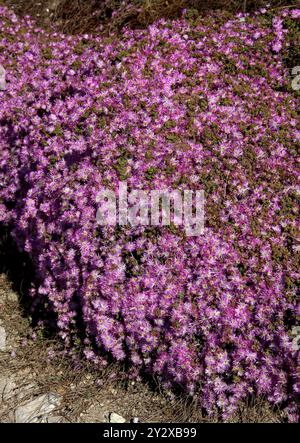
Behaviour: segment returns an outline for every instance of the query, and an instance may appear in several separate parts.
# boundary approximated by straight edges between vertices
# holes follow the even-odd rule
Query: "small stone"
[[[111,413],[109,413],[109,423],[125,423],[126,421],[127,420],[118,414],[113,412]]]
[[[0,351],[6,351],[6,332],[4,328],[5,327],[0,326]]]
[[[59,406],[61,402],[61,398],[56,394],[52,393],[48,393],[40,396],[24,405],[18,407],[15,411],[15,423],[36,423],[44,421],[46,415],[51,413],[53,410]]]

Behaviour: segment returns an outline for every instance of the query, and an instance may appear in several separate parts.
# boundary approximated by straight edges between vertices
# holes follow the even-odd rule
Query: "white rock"
[[[18,407],[15,411],[15,423],[36,423],[41,422],[46,419],[44,416],[51,413],[53,410],[59,406],[61,402],[61,397],[53,393],[49,393],[40,396],[37,398],[23,405]]]
[[[109,413],[109,422],[112,423],[124,423],[126,422],[125,418],[124,418],[118,414],[113,412],[111,413]]]
[[[6,351],[6,332],[4,328],[5,327],[0,326],[0,351]]]
[[[16,385],[12,378],[10,377],[0,376],[0,401],[7,401],[14,395],[14,391],[16,387]]]
[[[2,91],[6,90],[6,82],[5,75],[6,77],[6,72],[3,66],[0,63],[0,91]]]

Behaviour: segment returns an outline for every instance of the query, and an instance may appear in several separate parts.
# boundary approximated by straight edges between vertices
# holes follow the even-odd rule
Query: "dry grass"
[[[235,13],[239,11],[250,12],[265,5],[267,1],[261,0],[149,0],[133,0],[124,2],[120,0],[46,0],[38,2],[34,0],[0,0],[0,4],[10,5],[19,15],[30,15],[36,18],[39,23],[47,27],[54,24],[60,30],[66,33],[81,33],[100,32],[99,26],[101,25],[102,32],[119,31],[125,26],[133,28],[144,28],[159,18],[175,18],[181,15],[183,9],[193,9],[196,13],[204,14],[213,10],[220,10]],[[297,6],[298,1],[278,0],[271,0],[267,2],[273,8]]]

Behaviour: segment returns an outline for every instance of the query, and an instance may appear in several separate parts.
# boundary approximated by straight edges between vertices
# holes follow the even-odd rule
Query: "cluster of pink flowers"
[[[221,412],[225,419],[233,413],[240,402],[252,396],[265,396],[270,403],[288,408],[291,421],[297,418],[295,398],[300,389],[297,373],[297,354],[292,334],[299,312],[296,296],[299,249],[296,244],[299,197],[297,154],[300,138],[298,119],[299,100],[296,93],[289,91],[289,74],[282,61],[289,44],[286,20],[299,21],[299,10],[282,11],[276,17],[265,11],[252,15],[196,17],[189,13],[175,21],[160,20],[145,30],[126,30],[122,36],[101,37],[88,35],[66,36],[41,30],[28,18],[21,20],[6,8],[0,7],[0,62],[6,69],[7,90],[0,93],[0,220],[9,227],[20,249],[27,251],[34,265],[35,275],[31,290],[33,311],[45,323],[55,326],[70,351],[82,342],[85,357],[100,366],[113,359],[126,363],[132,376],[148,374],[157,378],[168,388],[182,389],[199,398],[199,405],[209,413]],[[126,180],[130,189],[205,189],[205,235],[188,237],[177,227],[98,227],[96,195],[102,187],[116,189],[120,180]]]

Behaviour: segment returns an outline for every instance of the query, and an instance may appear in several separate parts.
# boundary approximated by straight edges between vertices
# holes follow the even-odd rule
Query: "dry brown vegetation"
[[[161,18],[175,18],[181,15],[183,9],[191,9],[197,14],[204,14],[213,10],[222,10],[230,13],[243,12],[250,12],[264,6],[268,3],[273,8],[298,6],[299,2],[294,0],[271,0],[267,2],[263,0],[152,0],[89,0],[42,0],[38,2],[34,0],[0,0],[0,4],[6,4],[13,8],[19,14],[24,15],[28,14],[36,18],[39,23],[45,26],[55,24],[59,30],[68,33],[93,32],[100,32],[102,26],[102,32],[119,31],[125,26],[133,28],[143,28]]]

